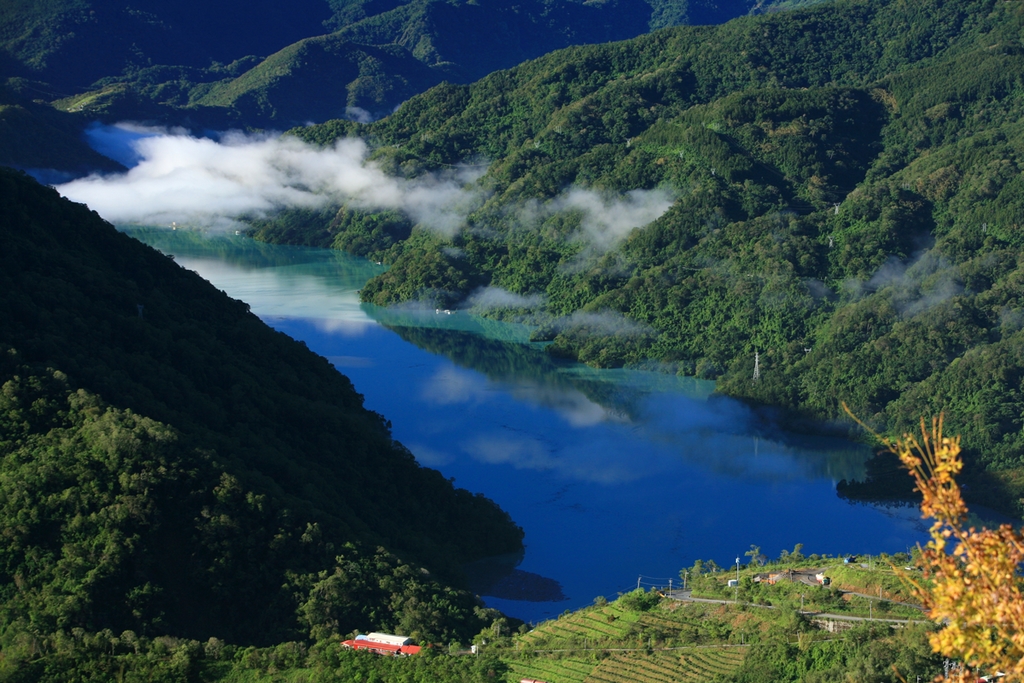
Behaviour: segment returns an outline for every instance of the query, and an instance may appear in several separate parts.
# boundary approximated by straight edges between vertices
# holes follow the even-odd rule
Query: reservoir
[[[134,228],[125,231],[174,257],[177,263],[198,273],[231,296],[246,302],[267,324],[301,341],[350,377],[368,407],[392,421],[394,436],[412,451],[422,465],[438,469],[456,485],[493,498],[525,529],[526,554],[469,569],[487,604],[526,621],[537,622],[638,586],[680,584],[679,572],[699,558],[730,568],[755,544],[771,559],[802,542],[804,554],[904,552],[928,536],[916,507],[881,507],[849,502],[836,496],[836,482],[861,476],[870,448],[835,439],[796,437],[766,431],[741,404],[712,395],[713,383],[654,371],[600,370],[553,360],[539,344],[528,342],[529,328],[480,318],[463,311],[384,309],[359,303],[358,288],[384,267],[334,251],[260,244],[239,236],[206,237],[193,231]]]

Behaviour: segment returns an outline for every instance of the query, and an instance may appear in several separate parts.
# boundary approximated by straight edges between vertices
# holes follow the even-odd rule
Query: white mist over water
[[[482,205],[488,193],[475,184],[485,169],[467,166],[411,179],[390,176],[370,160],[367,144],[356,138],[341,139],[326,149],[310,145],[294,137],[230,132],[212,138],[193,136],[182,130],[159,130],[128,124],[92,127],[88,136],[95,149],[132,167],[127,173],[90,176],[56,186],[59,192],[71,200],[87,204],[107,220],[122,224],[189,224],[204,228],[237,229],[239,218],[263,217],[288,208],[320,208],[341,203],[364,210],[399,210],[420,225],[450,237],[465,225],[467,216]],[[606,250],[632,229],[653,221],[668,209],[673,201],[666,191],[634,191],[617,198],[604,197],[595,192],[576,188],[544,204],[525,205],[519,210],[526,219],[537,221],[560,211],[578,211],[581,215],[580,235],[594,250]]]
[[[390,177],[367,159],[368,149],[360,139],[344,139],[323,150],[291,137],[253,136],[237,132],[226,133],[218,140],[191,136],[176,130],[140,137],[138,128],[125,128],[125,135],[135,136],[127,145],[138,155],[138,163],[125,174],[101,176],[94,175],[56,187],[65,197],[88,205],[111,222],[145,224],[191,223],[201,227],[230,228],[244,216],[264,216],[285,208],[317,208],[342,201],[366,209],[399,209],[421,224],[449,234],[458,228],[477,199],[477,194],[462,188],[474,179],[468,170],[448,177],[432,176],[411,180]],[[113,133],[105,138],[109,150]]]

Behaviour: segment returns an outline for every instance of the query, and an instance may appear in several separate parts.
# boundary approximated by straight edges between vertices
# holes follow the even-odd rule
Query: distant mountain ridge
[[[68,94],[85,90],[99,78],[122,75],[125,70],[158,64],[208,68],[213,61],[230,62],[247,55],[266,55],[298,40],[325,32],[323,24],[332,14],[327,0],[298,0],[286,3],[270,0],[214,2],[145,0],[130,3],[119,0],[54,0],[47,2],[24,1],[5,3],[0,13],[0,43],[10,66],[18,65],[6,74],[43,81]]]
[[[130,120],[203,129],[250,128],[283,128],[341,117],[363,120],[387,115],[406,99],[443,81],[468,83],[492,72],[570,45],[626,39],[659,27],[683,23],[717,23],[751,12],[814,2],[810,0],[758,3],[753,0],[609,0],[597,3],[572,0],[530,0],[510,5],[499,0],[406,0],[385,1],[303,0],[291,3],[267,0],[258,3],[149,0],[128,5],[122,0],[52,0],[43,4],[25,0],[0,7],[0,59],[10,92],[18,93],[22,114],[6,116],[6,125],[15,132],[37,125],[23,119],[31,104],[52,103],[67,115],[62,126],[80,129],[90,120]],[[0,146],[0,163],[32,168],[44,158],[57,157],[62,145],[52,144],[53,152],[41,155]],[[73,172],[74,163],[60,169]]]

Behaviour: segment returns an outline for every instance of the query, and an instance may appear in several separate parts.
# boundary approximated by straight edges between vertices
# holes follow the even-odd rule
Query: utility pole
[[[737,584],[734,590],[734,600],[738,600],[738,594],[739,572],[739,567],[740,559],[738,555],[736,558]]]
[[[642,576],[638,576],[637,586],[637,590],[639,590]]]

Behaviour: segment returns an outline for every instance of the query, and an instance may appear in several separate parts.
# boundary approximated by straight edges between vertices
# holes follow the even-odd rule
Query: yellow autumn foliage
[[[934,651],[955,658],[977,671],[1006,673],[1008,680],[1024,680],[1024,600],[1020,570],[1024,555],[1024,536],[1008,524],[992,529],[966,528],[968,511],[955,478],[962,469],[960,438],[943,436],[942,416],[933,419],[929,429],[922,418],[920,438],[909,434],[885,444],[910,471],[922,496],[922,515],[933,520],[930,531],[931,539],[921,554],[925,580],[914,580],[904,573],[933,621],[943,626],[929,637]],[[966,671],[961,671],[948,680],[977,680]]]

